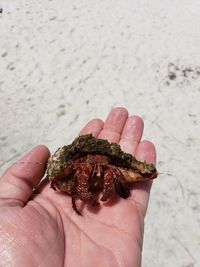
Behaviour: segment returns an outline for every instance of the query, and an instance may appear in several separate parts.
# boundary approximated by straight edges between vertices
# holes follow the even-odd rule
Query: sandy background
[[[143,267],[195,267],[200,266],[200,125],[200,15],[200,0],[153,0],[103,0],[99,1],[87,0],[48,0],[36,1],[0,0],[0,5],[3,9],[0,19],[0,158],[1,172],[27,150],[40,143],[47,145],[53,151],[58,147],[73,140],[82,126],[90,119],[97,117],[105,119],[112,107],[125,106],[130,113],[142,116],[145,122],[144,139],[148,138],[156,144],[158,153],[158,170],[162,173],[153,186],[150,204],[146,220],[143,256]]]

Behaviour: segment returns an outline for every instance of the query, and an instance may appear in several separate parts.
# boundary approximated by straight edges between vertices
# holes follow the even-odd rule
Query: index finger
[[[113,142],[118,143],[120,139],[121,135],[123,129],[128,116],[128,112],[125,108],[119,107],[112,109],[105,122],[102,130],[99,134],[98,138],[106,139],[110,142]]]

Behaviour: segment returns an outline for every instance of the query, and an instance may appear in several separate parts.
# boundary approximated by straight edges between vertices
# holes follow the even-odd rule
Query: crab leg
[[[101,201],[105,201],[109,199],[111,196],[115,194],[115,178],[116,178],[115,174],[109,166],[104,172],[104,180],[103,195],[101,199]]]
[[[76,205],[76,201],[75,197],[72,196],[72,206],[74,210],[75,210],[77,214],[81,216],[82,215],[80,211],[78,209]]]
[[[103,171],[103,168],[101,164],[94,164],[94,167],[93,172],[92,172],[90,181],[91,189],[93,192],[101,190],[103,186],[103,179],[102,175]]]
[[[99,205],[99,204],[95,199],[92,194],[89,190],[89,185],[90,187],[89,180],[92,173],[92,168],[90,164],[85,164],[84,168],[78,167],[75,174],[75,177],[77,177],[77,185],[76,194],[81,200],[90,204],[93,206]]]

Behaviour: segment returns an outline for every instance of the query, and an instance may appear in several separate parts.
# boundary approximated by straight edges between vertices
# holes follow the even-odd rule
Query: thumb
[[[47,161],[50,155],[50,153],[47,147],[42,145],[38,145],[29,152],[20,160],[18,161],[5,171],[0,181],[0,205],[9,205],[24,206],[32,194],[33,188],[37,186],[43,176],[44,175]]]

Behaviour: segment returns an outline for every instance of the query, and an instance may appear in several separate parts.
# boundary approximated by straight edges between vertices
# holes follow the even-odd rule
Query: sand
[[[143,267],[200,267],[200,167],[199,163],[200,151],[200,70],[200,1],[174,0],[162,1],[134,0],[109,0],[95,1],[87,0],[17,1],[1,0],[0,6],[3,10],[0,16],[0,138],[0,160],[1,172],[30,148],[38,144],[45,144],[53,151],[58,147],[73,140],[84,123],[95,117],[105,119],[112,107],[125,106],[131,114],[141,115],[145,122],[144,139],[149,139],[157,145],[158,170],[162,173],[154,183],[147,215],[143,251]]]

